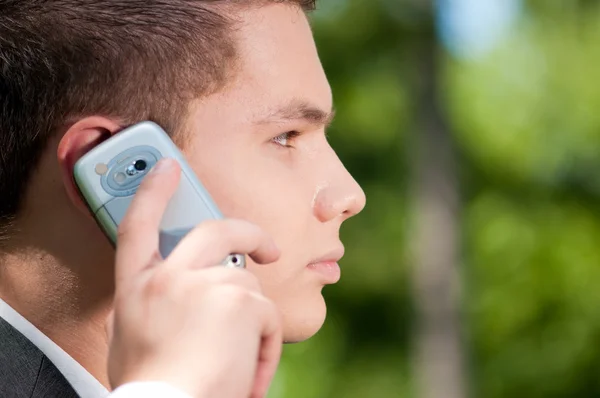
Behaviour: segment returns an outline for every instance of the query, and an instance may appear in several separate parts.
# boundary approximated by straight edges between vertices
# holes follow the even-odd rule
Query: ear
[[[87,215],[89,214],[89,210],[81,197],[78,189],[74,181],[73,171],[75,163],[87,152],[122,129],[123,127],[113,120],[98,116],[87,117],[78,121],[66,130],[58,145],[57,154],[61,176],[67,195],[73,204]]]

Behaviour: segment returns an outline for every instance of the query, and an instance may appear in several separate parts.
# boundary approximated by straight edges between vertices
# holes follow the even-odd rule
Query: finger
[[[233,285],[243,288],[250,292],[258,293],[262,293],[262,289],[258,278],[253,274],[244,269],[224,267],[209,267],[200,273],[184,274],[184,277],[191,290],[198,290],[198,287],[204,285],[214,286]]]
[[[257,367],[254,383],[250,398],[262,398],[266,397],[269,388],[277,369],[281,356],[283,340],[282,337],[282,324],[280,315],[275,306],[270,302],[265,307],[263,314],[263,321],[262,338]]]
[[[232,253],[247,254],[256,262],[264,264],[276,261],[279,257],[280,253],[273,240],[261,229],[255,225],[241,220],[229,219],[225,220],[212,220],[203,222],[184,237],[168,258],[167,263],[173,266],[181,267],[202,268],[218,264],[226,257]]]
[[[123,281],[127,280],[149,264],[158,251],[159,227],[163,214],[178,185],[180,176],[180,167],[174,159],[160,159],[157,164],[143,180],[138,189],[118,229],[116,257],[116,274],[117,286]]]

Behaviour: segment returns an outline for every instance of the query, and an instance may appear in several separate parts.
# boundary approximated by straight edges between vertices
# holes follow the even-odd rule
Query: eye
[[[272,139],[272,142],[279,146],[287,148],[293,148],[292,144],[290,143],[302,133],[300,133],[296,131],[290,131],[285,133],[284,133],[277,136]]]

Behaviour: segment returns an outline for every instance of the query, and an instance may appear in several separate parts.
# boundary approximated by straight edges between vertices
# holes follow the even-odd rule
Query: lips
[[[341,277],[341,271],[338,262],[343,256],[344,252],[343,245],[335,250],[331,251],[324,255],[317,258],[308,264],[307,268],[317,273],[321,277],[321,281],[326,284],[333,284],[339,281]]]
[[[316,258],[309,263],[309,265],[326,262],[334,262],[336,263],[341,260],[341,259],[344,255],[345,250],[344,246],[338,246],[338,247],[332,250],[321,256]]]

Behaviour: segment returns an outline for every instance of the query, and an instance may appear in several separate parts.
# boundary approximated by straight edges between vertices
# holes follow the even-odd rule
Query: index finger
[[[180,176],[180,168],[176,161],[172,159],[162,158],[142,181],[118,229],[117,237],[116,262],[115,274],[117,286],[125,280],[128,280],[149,264],[158,251],[159,236],[158,231],[163,214],[178,185]]]

